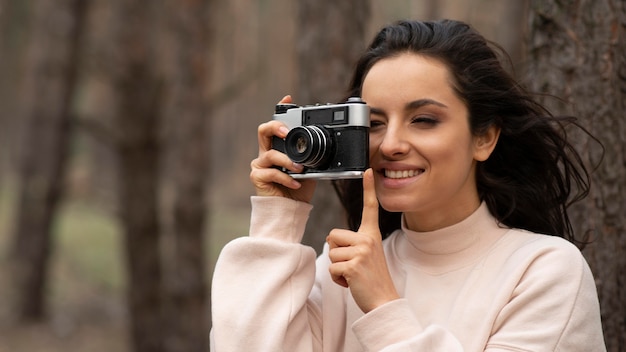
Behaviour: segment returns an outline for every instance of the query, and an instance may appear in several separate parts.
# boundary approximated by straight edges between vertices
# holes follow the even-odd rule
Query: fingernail
[[[290,99],[291,99],[291,95],[286,95],[277,103],[280,104],[284,101],[289,98]]]
[[[303,169],[303,165],[298,163],[293,162],[292,164],[293,166],[294,171],[301,171]]]
[[[283,126],[282,125],[279,129],[279,131],[282,135],[286,136],[288,134],[289,130],[287,127]]]

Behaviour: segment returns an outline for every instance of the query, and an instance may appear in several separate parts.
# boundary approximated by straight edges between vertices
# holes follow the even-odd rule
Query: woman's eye
[[[372,120],[370,122],[370,126],[371,128],[375,128],[381,126],[385,125],[384,124],[382,121]]]
[[[421,124],[433,127],[434,126],[440,122],[437,118],[429,116],[417,116],[411,119],[411,124]]]

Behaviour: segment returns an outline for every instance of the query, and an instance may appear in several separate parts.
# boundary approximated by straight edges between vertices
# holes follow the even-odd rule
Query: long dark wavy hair
[[[481,199],[499,222],[509,227],[563,237],[583,247],[583,243],[576,240],[567,212],[568,206],[588,195],[590,184],[589,174],[576,150],[568,141],[565,131],[566,125],[574,125],[586,132],[572,117],[556,117],[547,110],[503,68],[498,55],[508,58],[505,52],[497,45],[488,41],[470,26],[458,21],[445,20],[433,22],[402,21],[384,28],[380,31],[357,63],[349,90],[349,96],[360,96],[364,79],[372,66],[380,60],[407,52],[415,53],[439,60],[447,66],[453,78],[453,88],[468,107],[471,133],[481,135],[493,124],[501,129],[498,142],[489,159],[478,163],[476,171],[477,188]],[[361,180],[335,181],[335,188],[347,213],[349,227],[354,230],[359,227],[363,205]],[[380,207],[380,229],[384,238],[401,226],[401,213],[389,212]]]

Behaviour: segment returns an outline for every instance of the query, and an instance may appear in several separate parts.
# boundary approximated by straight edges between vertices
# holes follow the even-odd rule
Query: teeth
[[[391,170],[384,170],[385,174],[385,177],[395,179],[406,178],[413,177],[423,172],[423,170],[403,170],[399,171]]]

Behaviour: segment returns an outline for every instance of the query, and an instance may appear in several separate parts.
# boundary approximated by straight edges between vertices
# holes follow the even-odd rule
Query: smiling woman
[[[498,221],[508,226],[565,238],[579,245],[585,245],[573,234],[566,208],[572,203],[585,197],[589,190],[589,177],[580,157],[566,137],[564,131],[566,125],[578,126],[573,118],[553,116],[505,71],[498,56],[508,57],[497,45],[488,42],[468,25],[454,21],[430,22],[400,22],[381,30],[357,64],[348,95],[353,96],[367,95],[371,81],[386,85],[384,103],[398,102],[414,108],[416,103],[423,109],[426,101],[435,101],[417,115],[424,125],[441,129],[437,124],[444,118],[465,113],[467,118],[456,119],[460,123],[468,123],[461,132],[469,132],[474,143],[484,144],[487,158],[476,159],[475,170],[469,177],[474,177],[480,201],[484,202]],[[346,181],[339,184],[339,195],[348,212],[350,228],[357,229],[360,223],[361,203],[358,196],[362,187],[359,182]],[[381,227],[384,237],[400,227],[400,212],[382,207],[381,212]],[[450,148],[469,150],[467,138],[447,141]],[[376,105],[377,96],[363,98],[369,105]],[[384,70],[396,81],[377,74]],[[410,62],[413,57],[413,63],[393,63],[398,60]],[[380,108],[373,106],[372,112]],[[415,142],[421,146],[426,142]]]
[[[493,126],[480,136],[473,136],[470,130],[467,107],[451,86],[448,68],[438,60],[414,53],[404,53],[380,61],[371,68],[363,82],[362,97],[371,106],[370,163],[375,172],[377,197],[383,208],[389,211],[403,212],[409,229],[424,231],[440,228],[454,224],[466,218],[478,208],[480,201],[476,185],[475,172],[476,163],[487,159],[495,146],[499,132],[498,128]]]
[[[361,180],[342,180],[337,183],[338,194],[348,214],[350,229],[331,230],[323,253],[316,260],[314,250],[300,244],[315,186],[312,180],[297,182],[274,166],[301,173],[302,167],[270,146],[272,136],[285,137],[287,128],[277,120],[259,126],[259,157],[252,161],[250,177],[258,192],[253,198],[250,236],[231,241],[222,251],[214,273],[212,351],[249,351],[251,345],[262,351],[581,351],[605,351],[597,294],[590,269],[578,249],[564,238],[574,239],[566,210],[570,200],[584,196],[589,188],[588,174],[562,132],[566,120],[551,115],[506,73],[489,43],[468,25],[454,21],[427,22],[405,21],[381,29],[357,65],[348,96],[361,96],[370,107],[369,155],[370,167]],[[280,102],[291,103],[290,96]]]

